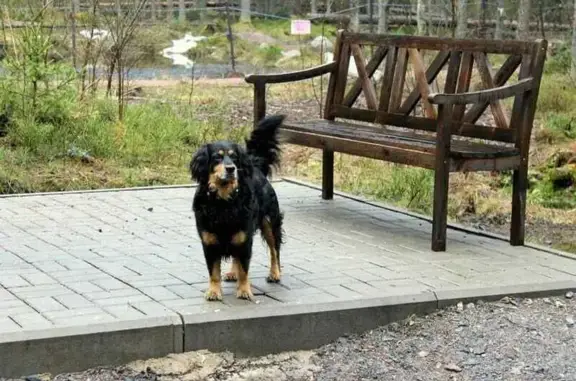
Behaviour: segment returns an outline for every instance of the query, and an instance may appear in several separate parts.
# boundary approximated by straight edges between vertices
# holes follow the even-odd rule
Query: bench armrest
[[[438,93],[433,93],[428,96],[428,101],[433,104],[454,105],[474,104],[475,103],[490,102],[518,95],[530,90],[533,89],[534,85],[533,78],[529,77],[521,80],[514,84],[502,86],[480,91],[472,92],[450,94]]]
[[[336,66],[336,62],[334,61],[319,66],[299,71],[274,74],[251,74],[245,77],[245,81],[252,84],[257,83],[284,83],[305,80],[332,72]]]

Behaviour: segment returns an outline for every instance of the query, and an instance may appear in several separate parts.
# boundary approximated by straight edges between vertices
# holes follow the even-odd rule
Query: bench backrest
[[[339,31],[334,50],[335,68],[330,78],[324,113],[326,119],[340,118],[427,131],[436,131],[438,108],[426,99],[430,93],[458,93],[499,87],[524,78],[534,77],[534,89],[515,97],[510,119],[500,101],[454,106],[452,117],[452,133],[456,135],[526,145],[531,133],[538,90],[546,54],[547,42],[543,40],[534,42],[485,40],[465,40],[442,38],[354,33]],[[349,69],[356,64],[357,78],[349,78]],[[499,61],[502,65],[495,71],[490,61]],[[362,92],[364,106],[356,105]],[[479,120],[489,108],[492,113]],[[479,84],[476,89],[472,89],[474,84]]]

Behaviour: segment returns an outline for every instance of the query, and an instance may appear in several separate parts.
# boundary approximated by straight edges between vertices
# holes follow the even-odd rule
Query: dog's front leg
[[[209,283],[208,288],[205,294],[205,300],[211,301],[222,300],[221,275],[221,253],[218,241],[215,235],[205,232],[202,235],[203,249],[206,263],[209,274]]]
[[[251,286],[248,275],[252,252],[252,243],[251,234],[247,235],[244,231],[240,231],[233,236],[231,242],[233,250],[233,271],[235,271],[237,278],[237,298],[252,300],[253,296],[251,290]]]

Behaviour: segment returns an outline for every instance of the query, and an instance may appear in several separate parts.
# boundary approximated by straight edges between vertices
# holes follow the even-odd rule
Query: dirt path
[[[456,381],[505,380],[509,381],[576,380],[576,329],[574,321],[576,317],[576,301],[570,292],[566,297],[535,299],[517,299],[505,298],[498,302],[461,305],[436,312],[428,316],[414,318],[369,332],[361,336],[343,337],[331,344],[314,351],[293,352],[251,359],[237,359],[229,353],[215,354],[206,351],[192,352],[144,361],[138,361],[123,367],[94,369],[79,373],[42,378],[47,380],[70,381],[142,381],[146,380],[185,381],[312,381],[400,380],[405,381]]]

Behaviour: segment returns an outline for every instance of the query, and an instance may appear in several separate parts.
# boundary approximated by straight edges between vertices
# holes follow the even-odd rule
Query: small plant
[[[565,114],[550,113],[547,117],[543,128],[539,129],[536,135],[536,140],[550,144],[569,140],[576,139],[576,116]]]

